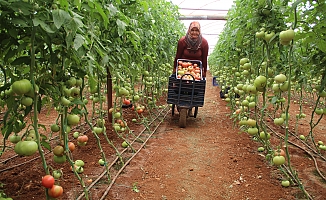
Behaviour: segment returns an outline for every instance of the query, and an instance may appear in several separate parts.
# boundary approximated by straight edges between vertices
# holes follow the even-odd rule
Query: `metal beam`
[[[192,15],[188,16],[181,16],[180,15],[179,20],[227,20],[226,16],[222,16],[208,15],[204,16],[200,15]]]

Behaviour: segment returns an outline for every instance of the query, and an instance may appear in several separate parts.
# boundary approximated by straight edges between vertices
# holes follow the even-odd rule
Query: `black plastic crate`
[[[170,104],[174,104],[178,106],[193,107],[202,107],[204,104],[205,88],[206,84],[206,80],[195,81],[193,80],[187,80],[177,79],[173,76],[169,76],[168,94],[167,103]]]

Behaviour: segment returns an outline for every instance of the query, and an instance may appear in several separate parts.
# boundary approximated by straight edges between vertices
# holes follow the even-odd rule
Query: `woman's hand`
[[[206,72],[204,71],[202,71],[202,77],[206,77]]]

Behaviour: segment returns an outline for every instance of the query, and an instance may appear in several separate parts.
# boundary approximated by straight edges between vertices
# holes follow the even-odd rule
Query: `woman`
[[[202,37],[200,26],[199,22],[195,21],[194,21],[192,22],[191,22],[187,32],[185,36],[181,37],[178,42],[176,55],[175,58],[174,63],[173,74],[175,74],[178,66],[177,61],[179,59],[196,60],[200,60],[202,63],[202,77],[206,77],[207,67],[207,60],[209,47],[206,39]],[[193,116],[192,111],[192,109],[189,109],[188,114],[188,116]]]
[[[206,77],[207,67],[207,60],[209,47],[206,39],[202,37],[199,23],[200,22],[194,21],[192,22],[191,22],[187,32],[185,36],[181,37],[178,42],[176,56],[175,56],[173,73],[175,74],[177,66],[177,61],[178,59],[199,60],[202,62],[202,66],[203,70],[202,75],[204,77]]]

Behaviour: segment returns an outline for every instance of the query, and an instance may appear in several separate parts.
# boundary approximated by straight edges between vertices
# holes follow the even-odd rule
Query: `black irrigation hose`
[[[1,173],[8,170],[12,169],[19,166],[24,165],[40,158],[40,156],[38,156],[29,160],[13,166],[0,170],[0,174]],[[50,151],[47,152],[43,154],[46,155],[52,152]]]
[[[117,174],[114,179],[113,178],[110,184],[102,196],[100,200],[106,199],[105,198],[107,195],[109,191],[113,185],[115,181],[118,177],[118,176],[124,169],[129,163],[143,148],[147,142],[155,132],[162,122],[162,120],[161,120],[156,127],[144,142],[141,146],[136,153],[134,153],[132,157],[128,159],[125,163],[117,173]],[[170,112],[166,112],[164,116],[165,119],[166,115]]]
[[[141,150],[145,146],[147,142],[155,132],[162,122],[162,120],[159,120],[161,121],[157,124],[155,124],[155,128],[147,137],[147,138],[140,147],[133,155],[133,156],[128,159],[121,168],[116,174],[114,178],[112,180],[110,184],[107,188],[101,199],[105,198],[105,197],[108,193],[110,189],[119,175],[123,170],[129,163]],[[167,114],[168,114],[170,109],[164,113],[163,112],[168,106],[167,106],[159,112],[159,114],[147,125],[151,125],[160,117],[162,117],[161,113],[162,114],[163,113],[163,117],[165,118]],[[89,191],[104,175],[108,172],[104,170],[98,177],[95,181],[93,181],[91,185],[88,186],[86,190]],[[142,136],[145,131],[149,129],[146,128],[146,126],[137,136],[131,143],[131,145],[141,136]],[[109,169],[116,163],[119,158],[117,155],[116,157],[113,161],[109,166]],[[84,195],[85,195],[84,192],[75,200],[81,200]],[[122,151],[121,151],[120,155],[122,155],[127,149],[127,148]]]

